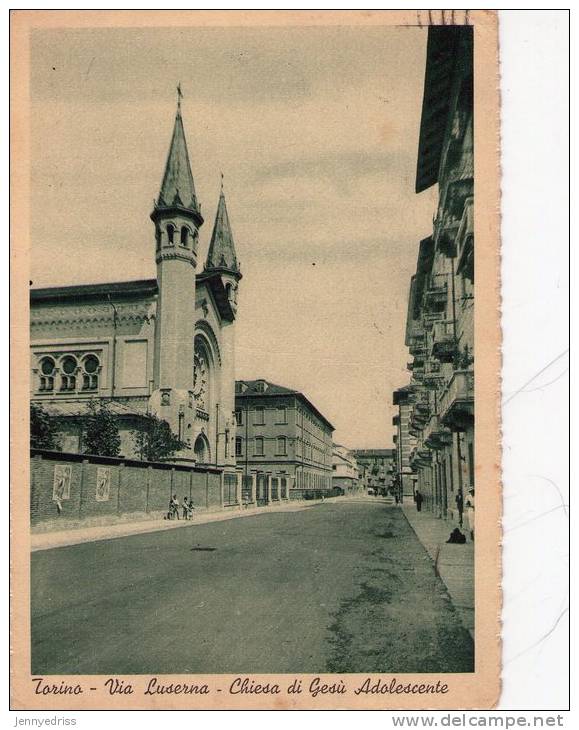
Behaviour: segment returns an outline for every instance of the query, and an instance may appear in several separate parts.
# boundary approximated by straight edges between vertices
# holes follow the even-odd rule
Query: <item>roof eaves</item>
[[[48,301],[58,301],[63,300],[97,298],[109,295],[126,298],[152,296],[158,293],[157,279],[90,284],[36,288],[30,288],[30,302],[37,303]]]

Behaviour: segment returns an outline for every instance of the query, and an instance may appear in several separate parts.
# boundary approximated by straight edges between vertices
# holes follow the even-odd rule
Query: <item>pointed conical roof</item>
[[[178,105],[171,143],[157,205],[159,207],[169,207],[175,205],[198,211],[198,207],[188,153],[181,113],[180,105]]]
[[[240,271],[237,260],[232,232],[228,216],[224,192],[222,187],[220,196],[214,226],[205,267],[208,270],[217,269],[221,270],[225,269],[239,275]]]

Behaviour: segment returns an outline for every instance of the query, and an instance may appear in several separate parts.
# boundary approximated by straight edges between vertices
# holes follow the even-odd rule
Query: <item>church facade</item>
[[[175,456],[180,461],[221,467],[227,471],[235,469],[235,404],[234,381],[235,333],[238,288],[241,276],[222,186],[207,256],[200,266],[199,231],[203,224],[192,175],[179,102],[161,188],[152,212],[151,255],[155,257],[157,272],[156,279],[33,289],[30,295],[31,380],[30,397],[58,420],[63,452],[82,452],[82,419],[92,398],[105,400],[119,419],[122,456],[135,458],[134,431],[142,427],[149,413],[168,421],[173,431],[190,446]],[[122,270],[122,260],[114,263]]]

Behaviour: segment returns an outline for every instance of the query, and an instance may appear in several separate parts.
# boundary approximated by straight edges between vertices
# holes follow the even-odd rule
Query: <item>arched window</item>
[[[210,372],[209,359],[206,348],[201,339],[196,338],[194,346],[194,395],[197,408],[208,413],[210,408]]]
[[[83,390],[98,390],[98,384],[100,364],[99,359],[93,354],[88,354],[83,361],[83,382],[82,386]]]
[[[76,373],[78,365],[76,360],[73,356],[67,355],[62,360],[60,364],[61,376],[61,391],[72,391],[76,390]]]
[[[287,455],[287,444],[286,437],[282,436],[277,438],[277,455]]]
[[[167,227],[167,231],[168,243],[171,245],[175,244],[174,243],[174,238],[175,228],[172,224],[168,224]]]
[[[226,294],[229,301],[231,301],[232,297],[232,285],[229,281],[226,285],[225,290],[226,288]]]
[[[189,231],[187,227],[186,226],[182,226],[180,234],[180,242],[182,246],[187,247],[188,247],[189,243]]]
[[[39,391],[54,391],[55,362],[51,357],[46,357],[41,360],[40,367],[40,374]]]
[[[243,450],[243,443],[241,438],[237,437],[235,440],[235,456],[242,456]]]
[[[204,434],[199,434],[195,442],[194,447],[194,451],[196,460],[198,464],[203,464],[210,463],[211,460],[209,444],[207,438]]]

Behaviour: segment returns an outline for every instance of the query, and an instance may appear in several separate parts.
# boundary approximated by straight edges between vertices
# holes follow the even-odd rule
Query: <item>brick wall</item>
[[[180,504],[185,496],[193,499],[195,507],[215,509],[222,506],[221,470],[159,463],[155,463],[36,450],[31,450],[31,478],[30,501],[32,525],[59,518],[72,519],[140,513],[166,513],[171,495],[176,493]]]

